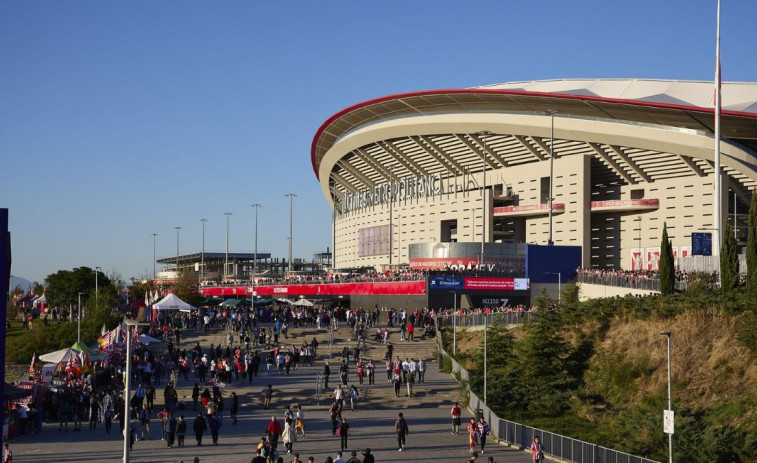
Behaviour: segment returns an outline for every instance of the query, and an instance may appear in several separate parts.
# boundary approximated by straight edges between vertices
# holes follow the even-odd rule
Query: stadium
[[[580,247],[580,266],[593,268],[654,269],[657,264],[663,224],[667,226],[676,259],[683,259],[692,254],[692,234],[714,230],[714,86],[712,82],[625,79],[563,80],[499,83],[475,88],[423,91],[387,96],[355,104],[329,117],[316,132],[311,147],[312,167],[327,201],[333,208],[333,261],[336,268],[360,267],[425,269],[474,268],[480,266],[521,275],[529,244]],[[724,222],[735,223],[738,242],[745,242],[749,201],[757,180],[757,83],[722,83],[721,130],[722,195],[720,211]]]

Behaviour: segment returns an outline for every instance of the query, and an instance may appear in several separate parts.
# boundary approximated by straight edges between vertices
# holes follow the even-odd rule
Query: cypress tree
[[[660,283],[660,290],[662,295],[674,293],[675,287],[675,274],[674,259],[672,249],[672,245],[668,237],[667,229],[665,222],[662,234],[660,261],[659,263]]]
[[[752,296],[757,295],[757,194],[753,192],[748,217],[748,233],[746,251],[747,277],[746,278],[748,292]]]
[[[720,267],[721,287],[724,292],[730,291],[738,285],[739,274],[737,250],[736,240],[733,234],[733,227],[727,222],[724,233],[720,259]]]

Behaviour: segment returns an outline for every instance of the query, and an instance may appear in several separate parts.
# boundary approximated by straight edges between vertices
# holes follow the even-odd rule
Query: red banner
[[[256,295],[278,297],[296,297],[300,296],[313,297],[324,297],[344,295],[422,295],[426,294],[426,281],[403,281],[399,282],[374,282],[327,284],[282,285],[258,286],[254,288]],[[205,296],[233,296],[250,295],[252,288],[248,287],[218,287],[202,288],[201,293]]]
[[[493,290],[504,291],[525,290],[529,290],[529,279],[525,278],[492,278],[466,277],[464,284],[464,288],[470,290]]]
[[[440,270],[450,268],[477,268],[479,261],[479,257],[467,258],[448,258],[440,257],[438,258],[414,258],[410,259],[409,264],[410,269],[415,270]]]

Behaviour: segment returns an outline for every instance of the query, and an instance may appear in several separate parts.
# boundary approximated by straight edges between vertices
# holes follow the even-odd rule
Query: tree
[[[675,290],[675,277],[674,258],[672,250],[672,245],[668,237],[667,228],[665,222],[662,234],[661,251],[659,266],[660,280],[660,289],[662,294],[673,294]]]
[[[185,271],[180,274],[174,289],[176,296],[194,307],[198,307],[201,305],[203,298],[199,290],[197,280],[192,275],[190,271]]]
[[[720,264],[721,289],[725,292],[732,290],[738,284],[739,278],[739,268],[737,252],[737,246],[735,238],[733,234],[733,229],[729,223],[727,223],[724,232],[723,241],[721,249]]]
[[[746,251],[746,256],[747,274],[746,279],[748,292],[752,297],[757,296],[757,193],[753,193],[752,195],[748,218],[748,233]]]
[[[80,292],[84,299],[95,291],[96,279],[94,270],[88,267],[79,267],[70,271],[66,270],[60,270],[54,274],[48,275],[45,280],[47,287],[47,296],[48,304],[52,307],[71,307],[78,304]],[[100,289],[112,286],[110,281],[106,275],[98,271],[97,274],[97,282]]]

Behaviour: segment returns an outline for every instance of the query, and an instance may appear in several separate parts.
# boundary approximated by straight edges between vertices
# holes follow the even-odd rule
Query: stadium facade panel
[[[356,104],[330,117],[318,130],[312,143],[312,165],[326,198],[334,209],[334,255],[336,268],[413,264],[413,260],[436,257],[411,255],[411,245],[445,243],[515,243],[548,244],[550,228],[554,245],[582,246],[581,265],[604,268],[655,268],[664,223],[678,258],[691,254],[691,234],[713,229],[714,174],[713,83],[630,79],[519,82],[466,89],[427,91],[388,96]],[[746,237],[746,214],[752,190],[757,184],[757,83],[723,83],[722,147],[722,218],[736,223],[739,240]]]

